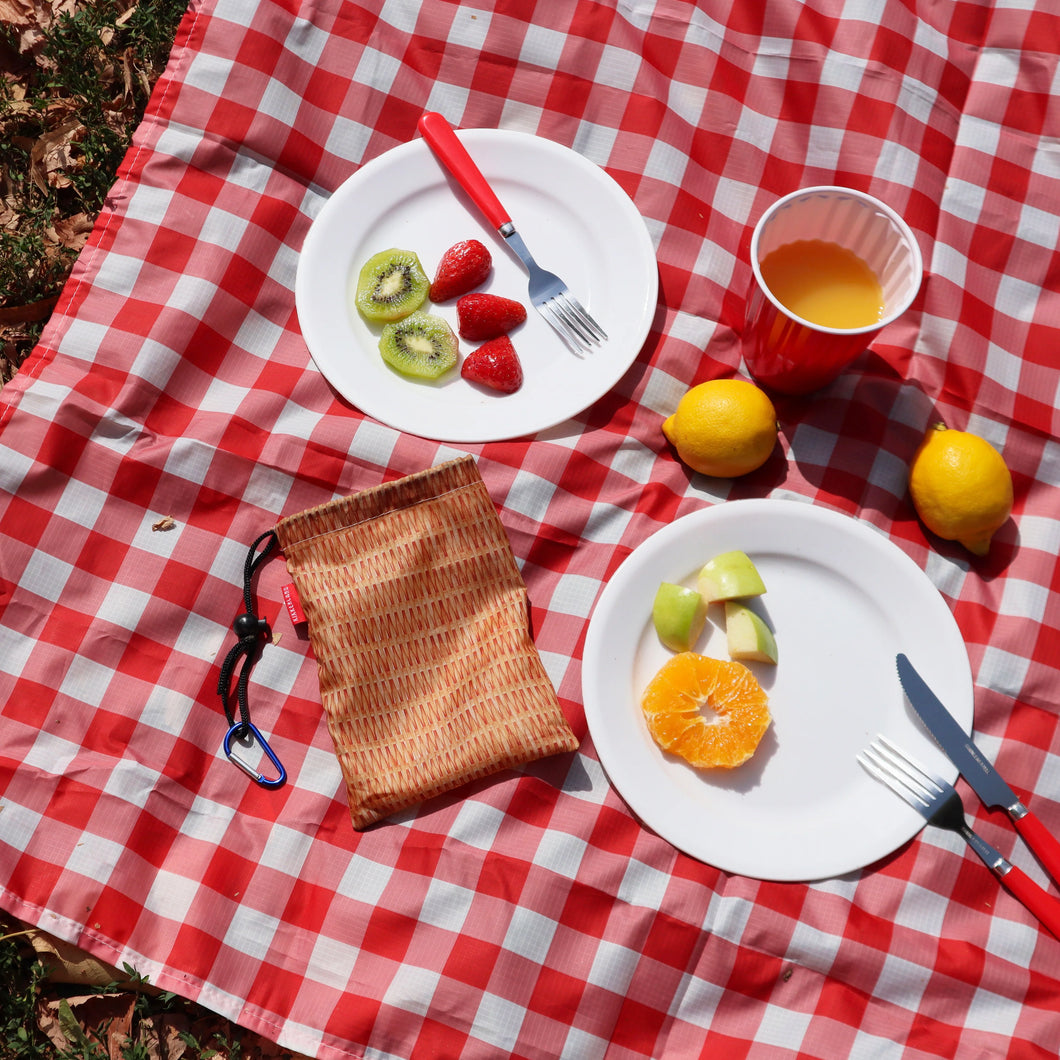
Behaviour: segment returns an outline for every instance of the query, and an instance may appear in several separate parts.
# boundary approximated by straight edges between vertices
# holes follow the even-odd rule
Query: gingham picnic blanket
[[[4,909],[300,1052],[326,1058],[924,1057],[1054,1057],[1060,1044],[1060,946],[951,834],[929,829],[875,865],[818,883],[768,882],[728,873],[681,852],[640,823],[603,773],[582,710],[581,655],[594,602],[625,557],[675,517],[743,497],[793,497],[867,521],[922,566],[951,609],[969,650],[978,742],[1054,833],[1060,829],[1058,402],[1058,17],[1048,3],[837,0],[753,5],[706,0],[560,0],[547,4],[205,0],[193,3],[114,189],[34,356],[0,395],[0,881]],[[331,193],[363,164],[414,138],[418,116],[431,108],[459,127],[518,130],[568,146],[610,173],[644,216],[659,261],[659,307],[640,355],[615,387],[571,420],[527,439],[463,445],[438,443],[367,417],[332,389],[311,360],[295,313],[294,278],[304,236]],[[466,454],[473,454],[527,586],[534,642],[581,747],[465,786],[360,834],[353,830],[307,638],[283,618],[283,562],[263,564],[255,592],[275,635],[252,672],[255,720],[283,755],[289,782],[266,791],[225,760],[217,668],[231,641],[247,545],[280,518]],[[778,399],[782,456],[746,479],[716,481],[687,473],[663,441],[659,423],[693,381],[737,374],[750,228],[772,200],[800,186],[834,183],[865,189],[900,211],[918,236],[927,269],[921,299],[834,384],[812,399]],[[930,418],[982,433],[1003,451],[1015,481],[1015,511],[984,562],[924,534],[905,492],[905,466]],[[1042,884],[1049,881],[1010,827],[960,787],[980,832]]]

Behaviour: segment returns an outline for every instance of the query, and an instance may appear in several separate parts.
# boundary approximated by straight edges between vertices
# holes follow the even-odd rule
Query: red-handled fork
[[[974,832],[967,822],[959,794],[949,783],[927,771],[883,736],[879,736],[856,758],[861,765],[919,812],[928,822],[959,833],[1009,891],[1056,937],[1060,940],[1060,901],[1040,887],[1021,870],[1009,862],[994,848]]]
[[[526,247],[506,210],[444,116],[435,112],[427,112],[419,119],[419,129],[422,136],[442,163],[456,179],[520,260],[529,273],[529,296],[532,303],[575,353],[585,351],[607,339],[606,333],[581,304],[571,295],[567,286],[560,278],[538,266]]]

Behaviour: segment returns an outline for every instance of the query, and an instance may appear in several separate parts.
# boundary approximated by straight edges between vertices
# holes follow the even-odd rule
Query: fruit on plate
[[[422,379],[437,379],[448,371],[458,362],[458,340],[447,321],[440,317],[418,310],[403,319],[388,324],[384,327],[379,342],[380,352],[385,362],[404,375]]]
[[[725,623],[728,653],[731,659],[742,662],[759,662],[776,664],[778,656],[775,636],[762,617],[743,602],[736,600],[726,600],[725,605]]]
[[[767,695],[749,669],[740,662],[716,659],[693,652],[682,652],[671,657],[652,678],[643,694],[641,704],[649,732],[660,747],[685,759],[694,767],[730,769],[743,764],[754,754],[771,722]]]
[[[462,295],[456,303],[459,336],[469,341],[485,341],[507,333],[526,320],[527,313],[525,307],[519,302],[506,297],[480,292]]]
[[[758,596],[766,592],[766,588],[755,565],[745,552],[738,550],[731,550],[715,556],[702,567],[697,577],[697,588],[708,604],[737,598]]]
[[[512,393],[519,389],[523,380],[523,372],[518,356],[510,339],[506,334],[487,341],[467,355],[461,365],[461,376],[468,381],[480,384],[503,393]]]
[[[374,255],[365,262],[359,273],[355,298],[356,307],[363,317],[370,322],[388,322],[401,319],[420,308],[427,298],[430,284],[416,252],[392,248]]]
[[[662,432],[683,463],[694,471],[716,477],[734,477],[750,473],[763,465],[774,450],[778,433],[776,413],[770,398],[756,385],[748,381],[730,378],[711,380],[694,386],[683,395],[674,412],[662,423]]]
[[[435,303],[444,302],[470,292],[485,281],[492,267],[492,259],[489,251],[479,240],[469,239],[458,242],[446,250],[440,261],[429,290],[430,300]]]
[[[661,642],[673,651],[681,652],[690,650],[700,635],[706,620],[706,603],[700,593],[683,585],[663,581],[658,588],[653,602],[652,617],[655,630]]]
[[[956,541],[976,555],[986,555],[993,535],[1009,517],[1013,503],[1013,486],[1010,472],[1001,454],[988,442],[977,434],[947,428],[944,423],[937,423],[928,429],[911,462],[909,474],[909,490],[917,514],[928,529],[942,539]]]

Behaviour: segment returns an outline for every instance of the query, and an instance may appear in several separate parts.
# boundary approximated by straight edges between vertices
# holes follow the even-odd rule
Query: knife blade
[[[906,696],[920,720],[986,806],[1003,809],[1009,816],[1018,832],[1053,879],[1060,883],[1060,844],[1035,815],[1017,796],[923,679],[907,657],[900,652],[896,657],[899,678]]]

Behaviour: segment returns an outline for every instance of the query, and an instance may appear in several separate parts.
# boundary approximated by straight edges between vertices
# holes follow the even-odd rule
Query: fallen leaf
[[[57,217],[48,233],[55,232],[56,243],[78,253],[83,248],[94,225],[94,218],[82,212],[66,217]]]
[[[130,993],[91,994],[78,997],[40,998],[37,1008],[38,1027],[61,1052],[87,1056],[93,1045],[103,1047],[111,1060],[121,1060],[123,1049],[129,1042],[136,996]]]
[[[187,1039],[183,1036],[189,1033],[190,1021],[188,1017],[182,1014],[166,1014],[148,1016],[141,1020],[137,1037],[138,1043],[145,1047],[149,1060],[181,1060],[188,1048]]]
[[[27,92],[25,84],[18,74],[27,64],[6,41],[0,39],[0,72],[3,76],[3,84],[0,92],[6,92],[8,103],[20,103],[25,100]]]
[[[62,14],[72,14],[76,8],[76,0],[54,0],[50,2],[43,0],[0,0],[0,20],[20,32],[20,52],[24,54],[31,51],[43,42],[44,32],[50,28]]]
[[[38,24],[38,17],[35,5],[25,0],[0,0],[0,18],[3,22],[19,28]]]
[[[72,144],[83,138],[86,129],[78,119],[69,119],[56,128],[41,135],[33,144],[30,154],[30,176],[43,193],[47,194],[50,187],[65,186],[59,182],[62,178],[69,184],[68,178],[63,178],[61,172],[64,167],[69,167],[73,163]]]
[[[72,944],[39,929],[33,929],[29,934],[34,951],[44,967],[49,981],[95,987],[107,985],[125,977],[116,968],[92,956]]]

